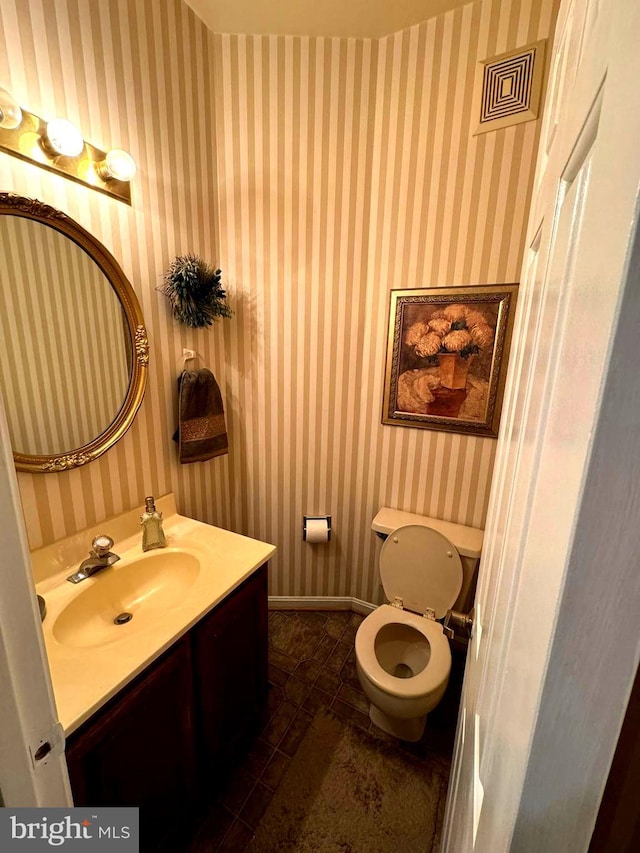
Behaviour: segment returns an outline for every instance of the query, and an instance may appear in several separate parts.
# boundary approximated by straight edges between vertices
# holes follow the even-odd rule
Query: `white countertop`
[[[45,598],[48,613],[42,625],[59,718],[67,735],[72,732],[169,647],[274,554],[275,546],[177,515],[173,494],[156,501],[157,509],[163,512],[167,547],[195,556],[200,564],[200,571],[190,587],[170,606],[154,613],[140,611],[139,618],[115,628],[113,640],[98,645],[80,646],[59,642],[54,631],[56,620],[69,604],[93,585],[99,585],[107,573],[127,571],[128,564],[143,557],[139,519],[142,509],[129,512],[31,554],[37,592]],[[118,563],[77,584],[68,583],[66,579],[87,555],[93,538],[99,531],[114,538],[113,551],[122,557]]]

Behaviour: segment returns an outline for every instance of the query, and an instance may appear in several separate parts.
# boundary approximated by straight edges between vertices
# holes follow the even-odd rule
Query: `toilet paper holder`
[[[330,515],[325,515],[309,516],[305,515],[303,518],[303,541],[307,542],[307,530],[308,522],[313,521],[326,521],[327,525],[328,541],[331,539],[332,519]]]

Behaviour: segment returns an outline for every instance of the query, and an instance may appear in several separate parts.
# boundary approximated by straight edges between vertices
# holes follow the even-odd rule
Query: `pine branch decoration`
[[[164,275],[164,285],[158,289],[165,294],[169,300],[174,318],[178,321],[193,328],[210,326],[217,318],[230,318],[234,313],[225,300],[227,295],[221,284],[221,269],[215,269],[193,253],[182,256],[176,257]]]

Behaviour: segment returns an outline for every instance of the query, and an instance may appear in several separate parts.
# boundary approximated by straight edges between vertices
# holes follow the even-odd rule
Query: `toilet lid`
[[[428,609],[434,609],[436,618],[443,618],[456,600],[462,587],[463,571],[461,560],[456,548],[441,533],[422,525],[408,525],[397,529],[390,534],[382,546],[379,565],[381,580],[387,597],[391,603],[397,597],[402,598],[404,608],[424,615]]]

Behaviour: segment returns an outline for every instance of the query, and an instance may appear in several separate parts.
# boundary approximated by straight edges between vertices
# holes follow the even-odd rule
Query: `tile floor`
[[[263,730],[253,743],[245,760],[236,767],[226,789],[210,809],[188,849],[192,853],[243,853],[283,778],[316,712],[321,708],[326,708],[383,740],[389,738],[371,723],[368,716],[369,702],[360,688],[356,670],[354,641],[357,628],[364,617],[349,611],[271,611],[269,615],[269,675],[270,687]],[[450,766],[464,663],[464,659],[454,656],[449,688],[439,706],[432,712],[422,740],[416,744],[397,743],[399,749],[405,749],[423,760],[440,762],[447,772]]]

